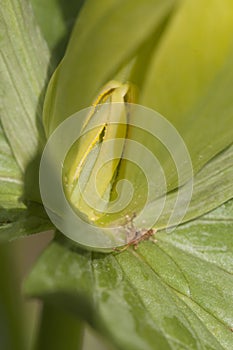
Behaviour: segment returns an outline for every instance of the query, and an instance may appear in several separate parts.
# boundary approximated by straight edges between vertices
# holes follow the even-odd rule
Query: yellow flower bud
[[[129,102],[133,102],[133,91],[132,86],[128,83],[123,84],[116,81],[111,81],[105,85],[94,103],[91,111],[87,117],[82,128],[81,137],[73,145],[68,153],[64,164],[63,173],[63,180],[66,196],[75,211],[81,212],[87,220],[92,221],[99,219],[108,205],[114,179],[117,173],[124,147],[124,143],[127,133],[127,108],[125,103]],[[111,107],[114,102],[118,102],[117,109]]]

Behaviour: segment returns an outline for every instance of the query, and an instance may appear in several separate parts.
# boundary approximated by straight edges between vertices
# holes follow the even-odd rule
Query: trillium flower
[[[169,0],[77,1],[75,9],[68,3],[66,15],[61,17],[61,5],[54,1],[50,10],[42,6],[42,2],[33,1],[34,12],[26,0],[3,1],[1,8],[0,40],[1,56],[0,64],[1,108],[0,141],[0,241],[4,242],[50,229],[56,231],[54,239],[41,255],[24,284],[24,294],[42,299],[44,306],[39,344],[51,344],[51,335],[46,323],[62,318],[52,344],[73,348],[72,341],[82,338],[80,323],[68,314],[70,310],[79,319],[88,323],[111,343],[120,349],[230,349],[232,345],[233,310],[232,247],[233,194],[232,177],[233,104],[232,99],[233,77],[233,5],[231,0],[217,1],[196,0],[182,1]],[[77,120],[78,139],[73,141],[62,160],[58,156],[70,134],[61,133],[58,154],[52,154],[46,168],[55,175],[50,182],[51,190],[61,179],[61,188],[72,212],[93,229],[98,240],[101,235],[124,234],[123,249],[110,249],[94,252],[90,245],[80,244],[79,240],[56,230],[52,217],[66,225],[62,202],[58,210],[48,209],[39,185],[39,166],[47,146],[58,130],[74,116],[85,116]],[[0,246],[1,266],[9,266],[8,256]],[[15,290],[10,281],[5,279],[2,289]],[[112,211],[114,203],[121,203],[124,195],[129,201]],[[82,227],[75,231],[83,237],[88,236],[88,231]],[[59,193],[52,190],[54,204]],[[10,274],[0,271],[3,279]],[[68,336],[63,337],[64,328]],[[12,306],[10,297],[7,301]]]

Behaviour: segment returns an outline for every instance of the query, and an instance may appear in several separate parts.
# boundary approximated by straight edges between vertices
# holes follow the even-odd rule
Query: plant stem
[[[0,244],[0,348],[6,350],[22,350],[26,349],[26,340],[25,336],[24,331],[25,326],[23,316],[22,300],[20,296],[20,291],[19,282],[17,274],[17,270],[16,265],[14,260],[15,256],[14,251],[14,245],[8,243],[4,244]]]
[[[50,349],[62,350],[66,349],[73,350],[78,350],[82,348],[83,332],[83,323],[72,315],[72,314],[57,306],[52,305],[45,302],[43,306],[42,314],[37,342],[34,350],[52,350]]]

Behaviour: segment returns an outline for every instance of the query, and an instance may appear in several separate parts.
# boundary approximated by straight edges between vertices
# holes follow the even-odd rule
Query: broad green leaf
[[[164,235],[161,231],[158,235],[162,240],[179,248],[202,259],[215,264],[220,268],[231,274],[233,273],[233,261],[232,257],[233,253],[233,244],[232,246],[233,235],[232,231],[233,227],[233,199],[213,211],[205,215],[198,219],[181,226],[172,234]]]
[[[63,0],[62,1],[58,0],[31,0],[34,12],[43,35],[52,53],[53,60],[58,63],[64,54],[64,53],[68,38],[76,17],[84,1],[85,0],[70,0],[68,4],[67,1]]]
[[[43,231],[53,229],[53,227],[46,215],[42,206],[36,204],[30,203],[28,209],[22,201],[23,193],[24,192],[23,177],[4,135],[3,131],[0,124],[0,242],[4,242],[12,240],[16,238]]]
[[[16,238],[43,231],[53,229],[53,227],[46,215],[42,206],[35,204],[29,203],[28,209],[22,201],[24,190],[23,177],[18,165],[14,157],[0,125],[0,242],[10,241]]]
[[[13,208],[10,210],[5,211],[1,211],[0,220],[0,242],[11,241],[15,239],[24,237],[28,235],[34,234],[54,229],[54,227],[48,218],[46,213],[42,205],[35,203],[29,203],[28,207],[17,208]]]
[[[4,219],[3,218],[3,209],[19,208],[23,206],[20,204],[19,199],[23,193],[23,179],[22,174],[15,160],[11,150],[7,142],[0,123],[0,207],[1,209],[0,214],[0,218]]]
[[[41,231],[52,227],[40,205],[35,210],[36,204],[29,204],[28,209],[23,201],[27,189],[24,182],[27,177],[27,188],[31,184],[35,188],[36,176],[28,179],[27,174],[22,174],[25,170],[36,155],[38,145],[44,137],[38,130],[43,130],[38,118],[41,111],[38,106],[40,97],[45,81],[48,58],[48,52],[39,34],[32,16],[32,12],[26,1],[4,1],[0,9],[1,22],[0,27],[1,38],[0,42],[1,52],[0,58],[1,92],[0,96],[1,106],[0,151],[0,241],[7,241],[25,235]]]
[[[44,113],[44,123],[47,135],[48,135],[67,117],[81,109],[90,105],[98,92],[107,81],[114,78],[114,74],[131,59],[139,48],[155,29],[159,27],[172,8],[174,0],[139,0],[136,7],[134,1],[130,0],[110,1],[102,0],[97,2],[89,0],[85,3],[76,23],[64,57],[50,82],[46,97]]]
[[[220,221],[218,220],[225,221],[232,221],[233,219],[233,200],[231,200],[224,204],[219,207],[213,211],[210,212],[204,216],[204,220],[210,220],[214,221],[215,220]]]
[[[230,350],[233,340],[232,328],[233,318],[233,300],[232,296],[233,280],[233,265],[232,234],[233,222],[232,212],[233,202],[231,201],[211,214],[177,228],[173,233],[169,234],[162,231],[157,234],[157,242],[142,242],[136,251],[131,248],[124,252],[105,255],[81,251],[59,235],[42,255],[26,282],[25,289],[27,294],[64,306],[79,316],[87,319],[89,323],[116,345],[118,349],[145,349],[162,350],[177,349]]]
[[[154,224],[154,228],[159,229],[185,222],[198,217],[214,209],[229,199],[233,198],[233,185],[232,187],[233,169],[232,163],[233,155],[233,146],[231,146],[217,155],[202,168],[193,178],[193,183],[192,198],[185,214],[183,205],[187,198],[187,194],[190,189],[190,183],[189,182],[183,186],[160,197],[155,199],[147,205],[142,218],[144,227],[149,227],[152,218],[159,212],[163,202],[165,200],[165,205],[158,219]],[[121,213],[123,218],[129,213],[136,212],[134,203],[132,203]],[[100,220],[106,223],[112,220],[119,220],[118,216],[104,215],[106,216]],[[142,179],[139,180],[135,177],[139,184],[137,188],[142,186]],[[176,204],[178,194],[180,197],[180,206]],[[173,213],[172,221],[168,221]],[[143,190],[139,194],[143,195]],[[141,221],[137,223],[141,225]]]
[[[0,13],[0,86],[1,120],[3,128],[20,168],[24,171],[34,159],[39,151],[44,140],[44,136],[41,121],[41,102],[42,94],[46,79],[49,62],[49,55],[47,47],[37,28],[31,8],[27,0],[4,0],[1,2]]]
[[[181,222],[185,222],[198,217],[214,209],[229,199],[233,198],[233,185],[232,187],[233,169],[232,163],[233,155],[233,146],[231,146],[216,156],[209,162],[194,176],[193,183],[193,189],[191,201],[186,213]],[[173,223],[174,225],[179,223],[178,219],[183,209],[184,208],[175,206],[177,198],[178,191],[172,191],[166,195],[166,203],[158,222],[155,223],[155,227],[159,228],[168,226],[168,221],[175,207],[176,212]],[[151,203],[145,212],[144,221],[145,219],[145,224],[156,213],[163,198]],[[189,184],[185,185],[179,189],[181,198],[185,201],[187,194]]]
[[[231,92],[233,87],[233,4],[231,0],[224,0],[220,2],[216,0],[211,1],[205,0],[184,1],[167,26],[166,31],[159,44],[159,49],[155,51],[147,71],[140,99],[140,103],[155,109],[171,121],[184,139],[190,152],[195,172],[199,169],[210,159],[230,144],[233,139],[233,125],[232,120],[233,108]]]

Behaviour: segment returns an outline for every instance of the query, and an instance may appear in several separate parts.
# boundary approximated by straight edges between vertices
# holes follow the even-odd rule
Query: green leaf
[[[233,262],[232,258],[233,252],[232,237],[233,219],[233,199],[213,211],[197,220],[193,221],[181,226],[170,235],[164,235],[162,232],[157,234],[162,238],[163,242],[167,242],[181,249],[190,254],[192,254],[215,265],[231,274],[233,273]]]
[[[28,207],[24,206],[21,208],[13,208],[9,210],[1,211],[0,220],[0,242],[11,241],[15,239],[24,237],[28,235],[34,234],[54,229],[53,225],[48,218],[46,213],[42,205],[35,203],[29,203]]]
[[[50,82],[46,97],[44,113],[44,123],[47,135],[49,134],[66,118],[81,109],[90,105],[98,92],[107,81],[112,79],[117,72],[133,57],[135,53],[142,44],[161,23],[171,10],[174,0],[139,0],[136,7],[133,0],[108,1],[104,0],[96,2],[89,0],[85,4],[79,17],[76,23],[64,57]]]
[[[30,179],[24,172],[35,155],[40,138],[39,131],[41,126],[36,114],[40,96],[45,80],[47,63],[45,64],[48,53],[34,23],[31,10],[26,2],[4,1],[0,9],[1,20],[0,27],[0,43],[1,49],[0,60],[1,82],[0,89],[1,113],[0,136],[0,241],[7,241],[18,237],[48,229],[52,227],[42,207],[31,204],[27,208],[23,201],[26,189],[24,181],[27,177],[27,187],[31,182],[35,188],[35,177]]]
[[[5,210],[13,208],[19,208],[23,205],[19,203],[19,199],[22,195],[23,191],[23,183],[22,174],[13,156],[10,148],[7,142],[0,123],[0,207]],[[0,213],[0,218],[2,218],[2,209]]]
[[[231,348],[233,340],[231,329],[233,324],[233,300],[232,296],[233,280],[233,260],[232,237],[233,218],[232,214],[233,200],[222,207],[208,215],[179,227],[171,234],[162,231],[156,234],[157,242],[144,242],[140,244],[137,251],[130,248],[122,253],[106,255],[81,251],[65,239],[58,235],[56,239],[42,255],[26,282],[25,287],[26,293],[63,306],[89,321],[91,325],[108,338],[120,349],[145,349],[150,350],[189,349],[227,350]]]
[[[31,234],[53,229],[53,226],[49,220],[42,206],[34,203],[29,203],[27,208],[22,200],[24,189],[22,174],[16,162],[0,125],[0,242],[4,242],[8,241]]]
[[[66,0],[59,1],[61,0],[31,0],[34,12],[41,29],[43,35],[51,51],[54,63],[58,63],[64,54],[64,53],[69,36],[76,17],[84,1],[85,0],[70,0],[68,4]]]
[[[16,238],[43,231],[54,229],[46,214],[42,206],[34,203],[28,203],[28,209],[22,201],[24,190],[23,176],[8,144],[0,124],[0,242],[10,241]]]
[[[24,190],[23,179],[22,174],[16,162],[0,125],[0,242],[10,241],[16,238],[43,231],[53,229],[53,227],[41,205],[30,203],[28,207],[22,202],[22,198]]]
[[[0,13],[0,82],[1,121],[3,128],[20,168],[24,171],[32,161],[39,151],[44,141],[44,135],[41,122],[41,101],[43,89],[46,81],[48,65],[49,65],[49,55],[47,47],[37,28],[34,18],[32,10],[27,1],[23,0],[19,1],[15,0],[3,0],[1,4]]]
[[[147,71],[140,99],[140,103],[155,109],[171,121],[178,130],[185,141],[191,155],[195,172],[201,168],[206,162],[229,145],[232,141],[233,137],[232,118],[233,108],[231,92],[233,87],[233,52],[232,48],[233,40],[233,4],[231,0],[223,0],[220,4],[218,0],[211,1],[203,0],[182,1],[180,8],[168,24],[166,31],[159,44],[159,49],[155,51]]]
[[[216,156],[209,162],[194,176],[192,198],[186,213],[181,222],[185,222],[198,217],[214,209],[233,197],[233,188],[232,184],[233,172],[232,162],[233,152],[233,146],[231,146]],[[177,198],[177,190],[167,194],[165,206],[161,215],[155,225],[156,228],[163,228],[168,226],[168,222],[172,212],[174,209]],[[158,200],[151,203],[145,211],[144,220],[146,225],[147,221],[149,222],[159,208],[164,198]],[[180,206],[175,208],[175,215],[172,224],[178,224],[184,207]],[[187,194],[189,183],[178,189],[180,197],[185,201]]]

